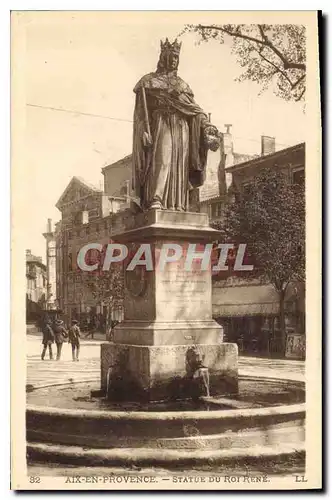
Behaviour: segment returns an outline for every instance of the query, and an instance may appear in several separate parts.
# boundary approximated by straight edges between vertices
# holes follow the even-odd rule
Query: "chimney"
[[[262,135],[261,138],[261,154],[262,156],[271,154],[275,152],[275,137],[273,137]]]
[[[226,129],[226,133],[223,133],[223,140],[225,159],[225,170],[226,168],[225,174],[226,190],[227,192],[232,183],[232,173],[227,172],[227,168],[234,164],[234,157],[233,153],[234,151],[232,134],[231,130],[232,124],[228,124],[230,123],[224,125]]]
[[[233,155],[233,142],[231,130],[232,124],[226,124],[224,125],[226,128],[226,132],[222,133],[223,137],[224,153],[227,155]],[[229,164],[228,162],[227,167]]]
[[[232,126],[232,124],[226,124],[224,125],[226,128],[226,134],[231,134],[230,129]]]
[[[231,131],[232,124],[225,124],[226,132],[223,132],[220,134],[221,142],[220,150],[221,158],[219,166],[219,192],[220,196],[226,193],[232,182],[232,175],[227,172],[227,167],[234,164],[233,147],[233,141]]]
[[[50,233],[52,232],[52,219],[48,218],[50,219],[47,219],[47,232]]]
[[[26,255],[31,255],[31,249],[27,249],[26,251]]]

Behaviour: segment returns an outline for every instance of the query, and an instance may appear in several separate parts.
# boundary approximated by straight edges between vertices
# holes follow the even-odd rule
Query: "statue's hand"
[[[151,135],[146,132],[144,132],[143,137],[143,144],[145,148],[151,148],[153,144],[153,141]]]

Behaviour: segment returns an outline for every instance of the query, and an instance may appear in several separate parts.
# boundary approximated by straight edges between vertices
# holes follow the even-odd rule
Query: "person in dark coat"
[[[68,333],[64,326],[63,321],[59,319],[57,319],[55,323],[54,330],[55,341],[57,348],[57,355],[56,359],[59,360],[61,359],[62,346],[64,341],[68,338]]]
[[[44,324],[42,328],[43,336],[42,342],[43,348],[41,356],[41,359],[44,360],[46,352],[48,346],[49,352],[49,357],[51,361],[53,358],[52,345],[54,342],[54,333],[51,327],[51,323],[48,319]]]
[[[68,337],[69,338],[68,342],[71,343],[72,349],[72,360],[75,361],[79,361],[80,341],[80,336],[81,334],[80,329],[78,325],[78,321],[73,319],[72,324],[72,325],[69,330]]]

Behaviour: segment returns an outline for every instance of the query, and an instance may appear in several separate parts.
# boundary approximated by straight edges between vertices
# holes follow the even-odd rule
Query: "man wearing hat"
[[[43,361],[48,347],[49,351],[49,357],[51,361],[53,358],[52,345],[54,342],[54,335],[53,331],[51,327],[51,320],[47,319],[44,324],[42,328],[43,334],[42,345],[43,343],[43,348],[41,356],[41,358]]]
[[[68,333],[64,326],[63,321],[59,319],[58,318],[55,322],[54,331],[55,337],[55,341],[57,348],[57,355],[56,359],[59,360],[61,359],[62,346],[65,339],[68,338]]]
[[[79,361],[80,340],[80,329],[78,325],[78,321],[76,320],[72,320],[72,325],[69,330],[69,338],[68,342],[71,343],[72,349],[72,360],[75,361]]]

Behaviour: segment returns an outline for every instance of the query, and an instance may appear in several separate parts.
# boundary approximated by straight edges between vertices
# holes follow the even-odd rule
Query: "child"
[[[42,342],[43,346],[43,350],[41,355],[41,359],[44,360],[47,348],[48,346],[49,352],[49,357],[51,361],[53,358],[52,345],[54,342],[54,334],[52,329],[50,325],[52,321],[48,320],[44,323],[43,330],[43,338]]]
[[[72,360],[75,361],[79,361],[80,341],[80,329],[78,325],[78,321],[76,320],[72,320],[72,325],[69,330],[69,338],[68,342],[71,343],[72,347]]]

